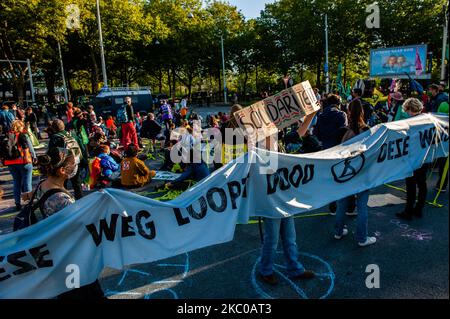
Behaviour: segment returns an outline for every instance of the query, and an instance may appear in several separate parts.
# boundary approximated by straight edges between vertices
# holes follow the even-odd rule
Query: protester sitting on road
[[[114,121],[111,115],[108,115],[105,124],[109,134],[108,135],[113,131],[115,132],[117,130],[117,126],[116,126]]]
[[[120,166],[110,155],[110,149],[108,146],[104,145],[100,145],[98,148],[99,154],[96,156],[100,158],[100,164],[102,171],[102,175],[106,178],[111,181],[118,179],[118,178],[120,174]]]
[[[407,194],[406,205],[404,211],[395,215],[399,218],[406,220],[411,220],[413,216],[421,218],[423,209],[424,208],[427,196],[427,174],[430,164],[426,163],[413,172],[413,176],[406,178],[406,188]],[[423,109],[423,105],[417,98],[408,98],[403,105],[403,111],[407,113],[411,117],[419,115]],[[418,189],[417,203],[416,200],[416,188]]]
[[[376,242],[376,237],[367,237],[368,217],[368,207],[367,205],[369,197],[369,190],[367,190],[356,194],[356,204],[358,212],[357,223],[357,235],[356,233],[357,241],[359,246],[365,246],[373,244]],[[342,140],[344,142],[360,134],[369,129],[364,120],[364,112],[361,101],[359,99],[355,99],[349,104],[348,111],[348,128]],[[348,209],[349,201],[349,197],[341,199],[337,203],[335,233],[335,239],[340,239],[348,234],[348,230],[344,224],[344,216]]]
[[[192,180],[198,182],[207,177],[210,173],[208,166],[200,157],[198,160],[193,160],[194,156],[192,154],[194,150],[190,150],[192,162],[186,164],[184,171],[179,177],[172,182],[166,183],[166,187],[185,188],[189,186],[187,183],[188,180]]]
[[[53,215],[76,201],[64,187],[65,182],[76,174],[77,170],[77,166],[75,162],[75,157],[66,149],[56,147],[49,149],[46,155],[39,156],[38,163],[41,173],[47,177],[36,189],[36,197],[39,201],[47,192],[51,191],[52,193],[41,206],[43,209],[42,213],[46,216]],[[57,299],[72,299],[81,300],[104,299],[104,294],[98,280],[92,283],[59,295],[58,294]],[[32,194],[30,192],[27,197],[30,199]],[[59,190],[58,193],[54,191]]]
[[[122,161],[121,166],[121,184],[126,187],[130,188],[137,187],[141,187],[147,184],[151,181],[151,178],[155,176],[155,171],[150,171],[147,167],[144,162],[137,158],[138,151],[136,146],[134,144],[130,144],[125,152],[125,157]]]
[[[15,205],[17,210],[22,210],[21,201],[21,192],[26,193],[32,191],[32,177],[33,161],[35,161],[36,157],[32,144],[28,136],[25,132],[25,124],[20,120],[14,120],[11,125],[11,128],[7,135],[8,139],[7,150],[2,150],[2,154],[0,154],[4,165],[7,166],[13,178],[13,189]]]

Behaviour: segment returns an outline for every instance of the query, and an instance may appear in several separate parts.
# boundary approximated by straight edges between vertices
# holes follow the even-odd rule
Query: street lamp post
[[[97,14],[98,28],[99,34],[99,38],[101,54],[101,59],[103,78],[103,86],[105,87],[109,86],[107,84],[107,82],[106,66],[104,54],[104,49],[102,35],[101,22],[100,11],[100,7],[99,0],[96,0]]]
[[[224,103],[226,104],[228,103],[227,99],[227,95],[226,78],[225,62],[224,51],[224,44],[223,35],[221,32],[221,47],[222,57],[223,75],[223,81],[224,99]]]
[[[328,25],[327,14],[325,14],[325,68],[324,66],[325,75],[326,93],[329,93],[329,66],[328,61],[329,63],[328,56]]]
[[[441,59],[441,81],[445,81],[446,74],[445,73],[445,64],[446,52],[448,32],[448,15],[447,17],[448,11],[447,13],[448,7],[446,6],[444,6],[444,14],[445,20],[443,34],[442,54]]]
[[[59,55],[61,70],[62,80],[63,82],[64,94],[65,101],[67,104],[68,100],[68,96],[66,83],[65,78],[63,62],[62,58],[61,49],[59,41],[57,43],[58,47]]]

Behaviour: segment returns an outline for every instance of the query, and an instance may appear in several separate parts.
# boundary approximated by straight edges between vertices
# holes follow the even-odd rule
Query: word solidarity
[[[295,123],[305,116],[311,114],[320,109],[320,105],[316,98],[309,81],[305,81],[282,91],[276,95],[272,96],[239,111],[234,114],[236,120],[240,127],[247,135],[255,137],[255,140],[259,141],[264,138],[275,134],[280,130]]]

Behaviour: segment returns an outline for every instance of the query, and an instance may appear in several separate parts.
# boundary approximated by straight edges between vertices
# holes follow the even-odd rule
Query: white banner
[[[0,237],[0,298],[50,298],[70,289],[66,287],[67,269],[76,265],[79,269],[81,286],[93,282],[105,267],[123,269],[126,265],[152,262],[208,246],[233,240],[236,222],[245,223],[252,215],[278,218],[307,212],[349,195],[409,176],[424,163],[439,157],[448,156],[448,117],[439,117],[425,114],[408,120],[380,125],[339,146],[320,152],[302,155],[291,155],[255,150],[226,165],[170,202],[160,202],[126,191],[111,189],[93,193],[54,215],[28,228]],[[261,174],[263,169],[272,174]],[[267,159],[271,162],[268,168]]]

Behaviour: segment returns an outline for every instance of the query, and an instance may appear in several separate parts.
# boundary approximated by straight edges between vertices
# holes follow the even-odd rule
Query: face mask
[[[77,173],[78,169],[78,165],[75,165],[71,173],[70,170],[68,174],[68,179],[70,179],[74,177]]]

